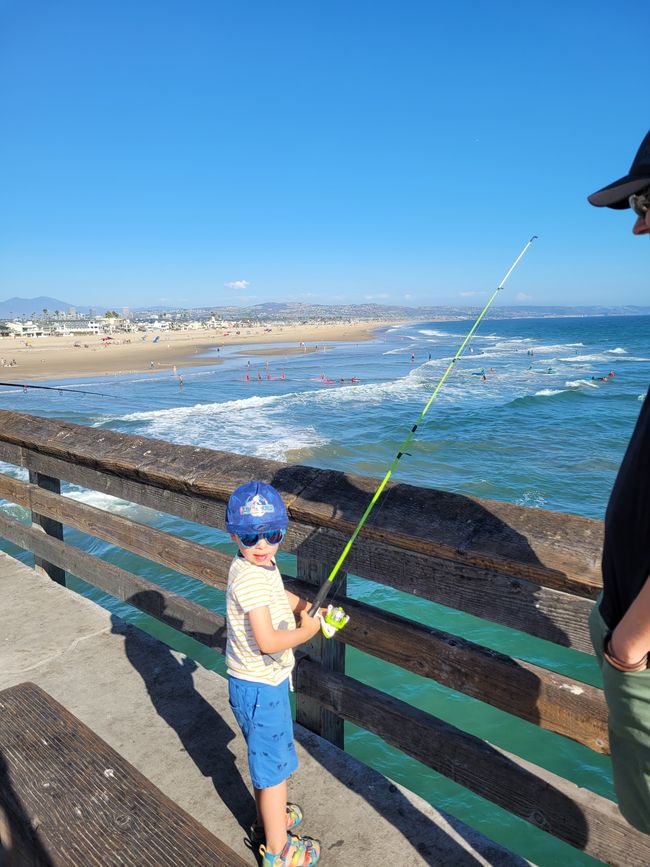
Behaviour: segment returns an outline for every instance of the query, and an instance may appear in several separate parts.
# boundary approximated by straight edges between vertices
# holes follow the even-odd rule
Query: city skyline
[[[650,11],[631,3],[551,3],[540,9],[507,2],[491,7],[464,1],[452,9],[425,2],[309,5],[288,2],[270,7],[258,0],[242,8],[200,1],[187,8],[144,1],[135,8],[120,2],[101,8],[71,0],[53,6],[9,2],[0,5],[0,103],[5,121],[0,169],[0,297],[49,295],[66,298],[73,306],[143,306],[200,307],[282,302],[477,306],[485,301],[531,233],[541,236],[499,299],[501,305],[643,305],[648,299],[644,249],[631,237],[631,214],[596,210],[585,203],[588,193],[624,174],[649,123],[632,92],[645,75],[645,58],[639,50],[611,62],[607,44],[634,17],[641,33]]]

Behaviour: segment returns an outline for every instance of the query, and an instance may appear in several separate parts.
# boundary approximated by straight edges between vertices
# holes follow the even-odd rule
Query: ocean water
[[[485,320],[433,403],[393,478],[400,481],[602,519],[611,486],[650,381],[650,317]],[[183,386],[166,370],[119,377],[95,377],[66,383],[101,395],[0,388],[0,407],[117,431],[379,477],[383,475],[471,325],[471,321],[417,323],[378,330],[373,340],[347,344],[320,343],[317,352],[250,355],[246,349],[230,347],[219,352],[221,363],[199,368],[178,368]],[[604,796],[613,797],[609,759],[438,685],[349,648],[347,672]],[[346,750],[537,864],[592,864],[596,862],[403,756],[373,736],[349,725],[346,729]],[[599,674],[592,658],[354,577],[348,582],[350,595],[599,686]],[[223,610],[222,593],[70,529],[66,531],[68,541],[204,604]],[[67,485],[65,494],[230,552],[234,548],[224,533]],[[221,658],[77,580],[74,587],[223,675]],[[26,521],[26,510],[4,503],[0,508]],[[292,557],[283,555],[280,567],[290,573],[296,567]],[[29,563],[29,556],[6,544],[4,548]],[[3,464],[0,469],[20,477],[20,471]]]

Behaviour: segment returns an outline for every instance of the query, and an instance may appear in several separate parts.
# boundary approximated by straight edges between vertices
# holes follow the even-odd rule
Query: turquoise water
[[[399,469],[399,480],[515,503],[602,518],[613,479],[650,380],[649,317],[486,320],[437,397]],[[383,474],[472,323],[434,322],[381,329],[373,341],[339,345],[320,343],[318,352],[294,355],[248,356],[242,349],[221,350],[222,365],[177,370],[185,379],[182,389],[169,372],[78,380],[81,387],[104,393],[111,398],[6,389],[0,393],[0,406],[128,433],[375,476]],[[348,673],[607,797],[613,797],[608,759],[480,703],[351,649],[348,653]],[[348,725],[345,738],[348,751],[537,864],[591,864],[595,862],[386,746],[380,739]],[[594,659],[360,579],[350,578],[349,594],[593,684],[600,684]],[[70,529],[66,540],[202,603],[223,611],[222,593]],[[70,486],[68,495],[230,552],[233,548],[224,533]],[[222,658],[78,581],[76,588],[223,674]],[[25,520],[25,511],[5,503],[2,509]],[[293,558],[284,555],[281,566],[288,573],[295,569]]]

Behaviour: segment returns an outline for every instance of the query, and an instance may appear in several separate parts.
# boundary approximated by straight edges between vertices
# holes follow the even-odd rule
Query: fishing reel
[[[347,624],[350,619],[342,607],[336,607],[330,604],[325,615],[318,614],[321,620],[321,630],[323,635],[327,638],[332,638],[336,632],[343,628]]]

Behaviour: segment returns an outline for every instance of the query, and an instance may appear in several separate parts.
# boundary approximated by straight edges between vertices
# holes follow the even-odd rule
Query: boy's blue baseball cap
[[[288,517],[285,505],[277,491],[270,485],[254,480],[237,488],[229,499],[226,512],[226,527],[229,532],[236,535],[243,533],[261,533],[287,529],[288,523]]]

